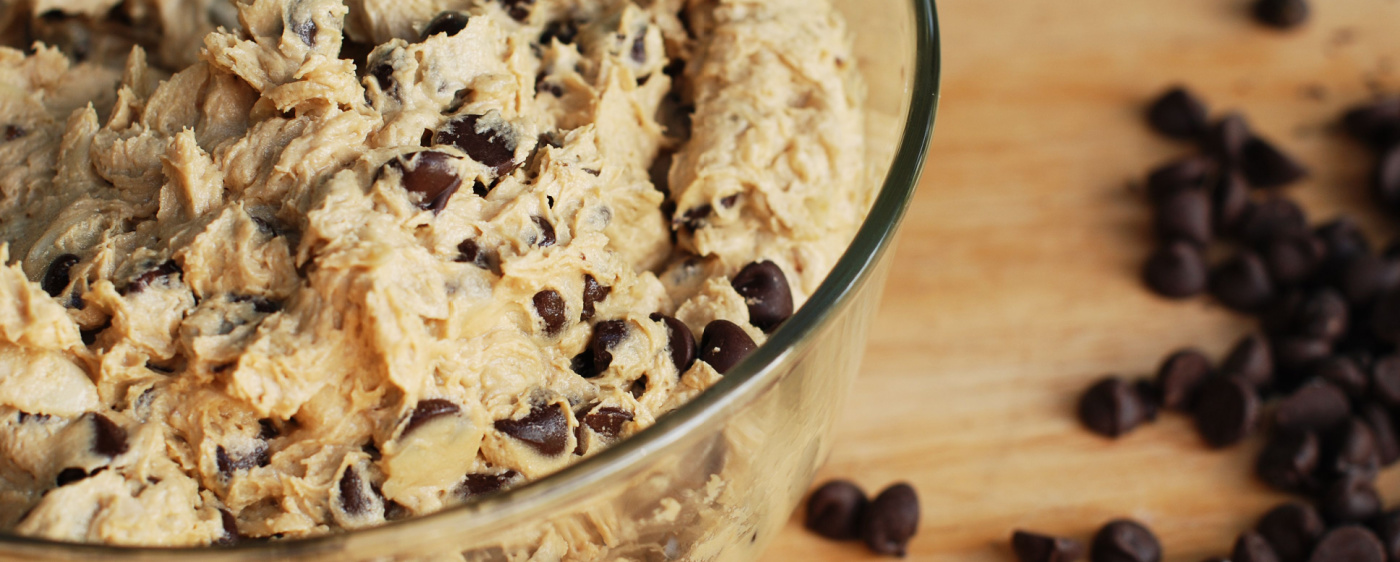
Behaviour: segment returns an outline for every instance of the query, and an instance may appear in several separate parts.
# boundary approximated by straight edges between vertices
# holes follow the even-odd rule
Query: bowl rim
[[[442,532],[498,533],[524,516],[568,502],[629,467],[640,467],[760,396],[764,390],[781,380],[783,360],[806,346],[814,334],[829,323],[874,274],[881,257],[890,250],[922,175],[940,98],[941,76],[941,45],[935,0],[912,0],[915,47],[909,99],[899,145],[877,197],[850,246],[804,306],[769,337],[768,341],[709,389],[658,420],[652,426],[602,452],[535,481],[468,504],[364,530],[271,542],[248,542],[226,547],[152,547],[63,542],[11,534],[0,534],[0,556],[82,559],[98,556],[108,559],[178,560],[196,556],[203,560],[244,560],[269,556],[314,557],[353,549],[367,557],[380,554],[371,552],[441,536]]]

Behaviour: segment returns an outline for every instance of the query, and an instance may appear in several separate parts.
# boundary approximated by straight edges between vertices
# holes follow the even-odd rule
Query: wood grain
[[[1205,448],[1186,419],[1174,414],[1115,443],[1087,434],[1072,417],[1078,391],[1105,372],[1146,377],[1168,351],[1191,344],[1219,356],[1251,324],[1204,299],[1171,303],[1148,294],[1137,274],[1151,243],[1146,203],[1127,186],[1151,166],[1189,149],[1152,136],[1141,121],[1143,103],[1171,83],[1189,83],[1211,102],[1213,110],[1243,109],[1257,129],[1312,166],[1313,177],[1289,190],[1319,223],[1345,210],[1358,216],[1381,243],[1396,233],[1384,216],[1366,208],[1369,155],[1334,130],[1340,110],[1380,89],[1400,92],[1400,2],[1393,0],[1332,0],[1314,3],[1314,17],[1304,29],[1280,33],[1252,23],[1244,0],[1017,0],[941,0],[945,91],[929,165],[904,230],[884,302],[870,338],[864,372],[839,421],[834,454],[818,478],[851,477],[872,491],[894,481],[910,480],[923,496],[924,517],[909,560],[1013,561],[1007,542],[1013,528],[1028,528],[1086,539],[1106,520],[1120,516],[1137,517],[1159,532],[1170,562],[1227,554],[1235,536],[1284,496],[1269,491],[1250,477],[1251,460],[1259,440],[1219,453]],[[803,532],[795,516],[768,552],[765,560],[857,560],[871,558],[861,546],[830,543]],[[1382,478],[1382,492],[1392,504],[1400,499],[1400,475],[1392,471]]]

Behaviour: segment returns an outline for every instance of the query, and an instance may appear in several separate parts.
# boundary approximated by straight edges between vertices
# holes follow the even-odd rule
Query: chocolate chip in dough
[[[790,288],[786,277],[781,268],[771,261],[753,262],[745,267],[732,279],[733,288],[745,299],[750,316],[750,322],[766,333],[770,333],[793,314],[794,305]]]
[[[557,242],[555,228],[547,219],[537,216],[530,217],[539,230],[539,236],[535,239],[533,243],[540,248],[552,247]]]
[[[1267,141],[1256,137],[1250,139],[1244,146],[1241,153],[1241,168],[1248,182],[1255,187],[1266,188],[1278,188],[1295,182],[1307,176],[1307,169],[1294,159]]]
[[[489,271],[498,276],[502,275],[499,257],[494,251],[482,248],[475,240],[467,239],[458,245],[459,257],[455,260],[460,263],[470,263],[482,269]]]
[[[563,45],[568,45],[573,43],[578,33],[578,27],[577,23],[571,20],[566,19],[551,22],[545,26],[539,40],[539,44],[545,46],[549,45],[556,40]]]
[[[588,427],[600,435],[610,438],[615,438],[621,433],[622,427],[625,423],[634,419],[634,415],[630,412],[614,407],[601,407],[587,414],[582,421]]]
[[[58,297],[70,283],[70,269],[81,260],[78,256],[71,254],[64,254],[55,258],[50,264],[42,280],[41,287],[46,293],[53,297]]]
[[[1186,242],[1175,241],[1158,248],[1148,259],[1143,270],[1143,278],[1148,287],[1161,296],[1179,299],[1196,295],[1207,289],[1208,273],[1204,257],[1200,249],[1194,245]]]
[[[392,65],[384,61],[380,61],[371,65],[368,72],[374,79],[380,90],[386,94],[397,97],[395,90],[395,82],[393,78],[394,69]]]
[[[1314,545],[1322,536],[1327,527],[1314,507],[1306,504],[1295,502],[1288,502],[1273,508],[1262,517],[1256,526],[1257,533],[1267,541],[1280,562],[1305,562]]]
[[[1267,484],[1279,490],[1294,492],[1311,492],[1317,485],[1315,474],[1321,458],[1321,444],[1315,433],[1310,431],[1278,429],[1272,432],[1256,462],[1256,474]]]
[[[1067,538],[1051,536],[1019,530],[1013,533],[1011,544],[1019,562],[1076,562],[1084,555],[1084,545],[1078,541]]]
[[[1377,149],[1385,149],[1400,143],[1400,97],[1389,97],[1350,108],[1343,116],[1344,129],[1355,138]]]
[[[661,321],[666,325],[668,332],[668,344],[672,361],[676,368],[678,374],[683,374],[691,367],[697,358],[696,345],[693,334],[687,325],[677,319],[654,312],[649,318],[653,321]]]
[[[1334,525],[1363,522],[1380,514],[1382,510],[1382,502],[1370,476],[1353,474],[1345,476],[1335,481],[1323,490],[1317,500],[1320,512],[1327,521]]]
[[[461,179],[457,174],[453,162],[458,158],[446,153],[435,151],[423,151],[397,157],[387,162],[382,170],[392,169],[399,172],[403,186],[406,191],[420,195],[419,208],[433,211],[435,215],[442,210],[461,185]]]
[[[179,267],[173,260],[167,260],[158,266],[140,275],[134,280],[128,284],[123,294],[136,294],[142,292],[151,285],[162,280],[166,280],[171,276],[182,273]]]
[[[465,115],[454,118],[437,131],[433,141],[437,144],[449,144],[457,147],[474,160],[494,169],[498,175],[507,175],[519,165],[514,160],[516,142],[510,132],[482,126],[480,122],[482,115]]]
[[[61,470],[56,477],[56,486],[61,487],[84,479],[89,476],[88,472],[81,468],[77,467],[69,467]]]
[[[14,125],[6,125],[3,130],[3,140],[7,142],[15,140],[24,137],[27,133],[27,131],[21,127]]]
[[[728,320],[713,320],[703,331],[699,359],[707,363],[722,375],[726,373],[757,348],[756,342],[739,326]]]
[[[1237,256],[1211,271],[1209,284],[1212,294],[1227,307],[1243,312],[1253,312],[1267,304],[1274,297],[1274,287],[1265,264],[1257,254],[1249,251],[1242,251]]]
[[[1202,139],[1204,149],[1222,162],[1228,165],[1234,165],[1240,161],[1245,146],[1254,135],[1248,123],[1242,115],[1236,112],[1231,112],[1211,126]]]
[[[860,535],[870,549],[877,554],[898,556],[902,557],[906,555],[908,543],[917,532],[920,515],[919,502],[915,491],[909,484],[901,483],[888,487],[872,500],[866,510],[860,526]]]
[[[270,462],[270,453],[264,444],[260,444],[244,456],[235,457],[229,454],[226,448],[222,444],[216,447],[216,464],[220,473],[227,477],[238,471],[251,469],[255,467],[267,466]]]
[[[215,546],[230,546],[235,545],[242,541],[244,537],[238,530],[236,518],[227,509],[219,509],[223,536],[219,539],[213,542]]]
[[[1222,377],[1213,379],[1202,385],[1198,395],[1194,417],[1198,431],[1208,444],[1217,448],[1225,447],[1239,442],[1252,433],[1257,425],[1260,407],[1260,400],[1254,388],[1246,382],[1236,377]]]
[[[1372,189],[1381,201],[1393,208],[1400,208],[1400,144],[1397,144],[1382,152],[1375,166],[1372,177]]]
[[[534,407],[525,417],[518,420],[510,419],[498,420],[493,424],[497,430],[523,442],[543,455],[555,456],[564,452],[568,438],[568,423],[564,413],[556,404],[545,404]]]
[[[1150,105],[1147,113],[1148,121],[1154,130],[1168,137],[1188,140],[1196,138],[1205,131],[1208,125],[1208,109],[1199,97],[1185,88],[1180,86],[1174,87],[1163,94]]]
[[[530,13],[530,7],[535,0],[500,0],[503,8],[512,18],[518,21],[525,21],[528,17]]]
[[[101,456],[114,457],[126,453],[129,448],[127,437],[127,431],[102,414],[92,413],[91,417],[95,436],[93,446],[93,451]]]
[[[1163,240],[1181,240],[1202,246],[1208,244],[1212,238],[1212,208],[1209,194],[1204,189],[1178,189],[1159,200],[1154,210],[1154,222],[1157,234]]]
[[[1156,385],[1159,390],[1162,406],[1175,410],[1190,411],[1194,402],[1195,395],[1201,383],[1213,374],[1213,368],[1209,359],[1201,351],[1194,349],[1185,349],[1172,354],[1164,360],[1157,372]]]
[[[483,496],[499,492],[514,481],[519,474],[511,469],[498,474],[484,473],[467,474],[455,490],[459,498],[467,498]]]
[[[1278,403],[1274,412],[1274,424],[1277,428],[1288,429],[1325,430],[1336,426],[1346,420],[1350,414],[1350,402],[1345,392],[1333,384],[1323,381],[1315,381],[1299,388]]]
[[[859,538],[860,524],[869,504],[868,498],[858,486],[848,480],[834,480],[823,485],[812,492],[808,499],[805,512],[804,527],[819,535],[834,540],[852,540]]]
[[[1230,562],[1281,562],[1271,545],[1258,533],[1251,531],[1246,531],[1238,537],[1233,549]]]
[[[343,510],[348,514],[354,516],[365,514],[374,502],[364,494],[364,486],[361,477],[353,466],[347,466],[338,484],[339,494],[339,501]]]
[[[1120,519],[1107,524],[1097,532],[1092,542],[1090,558],[1093,562],[1159,562],[1161,558],[1161,546],[1155,535],[1143,525],[1132,520]]]
[[[404,428],[401,435],[406,435],[423,424],[433,419],[443,416],[456,414],[461,410],[460,406],[446,399],[427,399],[419,401]]]
[[[455,11],[444,11],[435,16],[425,27],[420,35],[420,40],[425,40],[433,36],[440,34],[445,34],[450,37],[455,35],[465,29],[469,21],[469,17],[466,13]]]
[[[318,26],[314,21],[308,18],[304,21],[291,21],[291,28],[302,42],[310,47],[315,47],[317,42]]]
[[[1131,384],[1119,377],[1109,376],[1092,385],[1081,397],[1078,406],[1078,412],[1081,422],[1092,432],[1111,438],[1116,438],[1129,432],[1146,420],[1146,407],[1142,397]]]
[[[713,212],[713,207],[709,204],[704,204],[688,210],[683,214],[679,222],[683,227],[692,232],[700,229],[706,224],[706,220]]]
[[[623,320],[611,320],[597,323],[594,327],[588,346],[594,361],[594,373],[601,374],[609,368],[613,360],[611,349],[624,339],[628,332],[627,322]]]
[[[580,318],[583,322],[592,319],[595,314],[595,307],[596,303],[606,300],[612,290],[612,287],[600,284],[592,275],[584,274],[584,286],[582,298],[582,313]]]
[[[1286,29],[1299,26],[1307,20],[1310,12],[1309,6],[1306,0],[1256,0],[1252,8],[1255,19],[1266,25],[1281,29]]]
[[[555,336],[561,331],[567,321],[565,301],[556,290],[548,289],[535,294],[532,299],[536,311],[545,324],[545,333],[550,336]]]

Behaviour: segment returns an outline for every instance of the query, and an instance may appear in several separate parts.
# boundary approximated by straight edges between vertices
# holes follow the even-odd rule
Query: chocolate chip
[[[1214,124],[1206,134],[1202,142],[1204,149],[1226,164],[1233,164],[1240,161],[1245,146],[1253,136],[1251,129],[1244,117],[1238,113],[1232,112]]]
[[[1374,396],[1384,404],[1391,407],[1400,406],[1400,355],[1392,355],[1379,358],[1373,363],[1371,371],[1371,386]]]
[[[454,118],[437,131],[433,141],[437,144],[450,144],[460,149],[473,159],[492,168],[500,175],[507,175],[519,165],[514,160],[516,141],[509,130],[500,130],[482,126],[479,115],[465,115]]]
[[[70,281],[70,269],[81,260],[78,256],[71,254],[63,254],[54,259],[50,264],[42,280],[41,287],[46,293],[53,297],[57,297],[68,285]]]
[[[375,80],[381,91],[389,95],[398,96],[394,91],[395,83],[393,79],[394,68],[387,61],[380,61],[369,67],[369,73]]]
[[[623,424],[634,419],[634,414],[618,408],[610,407],[601,407],[586,415],[583,420],[584,424],[600,435],[610,438],[614,438],[621,432]]]
[[[540,45],[549,45],[552,41],[557,40],[560,44],[567,45],[573,43],[578,32],[577,24],[571,20],[560,20],[551,22],[545,26],[544,30],[539,39]]]
[[[1285,198],[1275,196],[1264,199],[1248,207],[1239,222],[1236,234],[1247,243],[1257,247],[1275,239],[1307,236],[1308,232],[1306,215],[1296,203]]]
[[[1187,411],[1192,409],[1196,392],[1202,382],[1213,374],[1213,368],[1210,361],[1201,351],[1194,349],[1185,349],[1172,354],[1163,361],[1157,372],[1156,385],[1160,393],[1161,403],[1165,408]]]
[[[21,127],[14,125],[6,125],[3,130],[3,140],[7,142],[21,138],[27,134],[27,131]]]
[[[613,320],[596,323],[590,338],[587,350],[593,361],[591,376],[595,376],[604,372],[610,367],[613,359],[610,350],[625,338],[628,332],[627,322],[623,320]],[[587,379],[591,375],[584,375]]]
[[[236,518],[228,510],[219,508],[223,536],[219,539],[213,542],[215,546],[230,546],[235,545],[242,541],[244,537],[239,531]]]
[[[1275,410],[1274,417],[1275,424],[1278,428],[1320,430],[1331,428],[1345,421],[1350,414],[1350,403],[1345,393],[1333,384],[1322,381],[1315,381],[1300,388],[1279,402]]]
[[[1371,254],[1363,254],[1347,262],[1338,273],[1336,285],[1348,302],[1354,306],[1363,306],[1369,304],[1384,294],[1400,280],[1400,266],[1392,259]],[[1387,318],[1387,329],[1400,324],[1400,319]],[[1399,301],[1391,304],[1400,305]]]
[[[844,480],[833,480],[814,490],[808,500],[805,513],[804,526],[819,535],[834,540],[852,540],[859,537],[861,519],[869,506],[869,501],[864,492],[854,483]]]
[[[704,204],[687,210],[682,216],[680,222],[685,228],[692,232],[701,228],[706,224],[706,220],[713,212],[713,207],[709,204]]]
[[[295,21],[291,21],[291,27],[304,44],[311,47],[315,47],[317,40],[318,26],[313,20],[309,19],[301,22]]]
[[[280,432],[270,419],[265,418],[259,420],[259,438],[265,440],[270,440],[280,436]]]
[[[91,417],[95,436],[93,446],[93,451],[101,456],[114,457],[126,453],[129,447],[127,437],[127,431],[102,414],[92,413]]]
[[[1251,333],[1241,338],[1232,349],[1223,363],[1221,371],[1227,375],[1242,378],[1257,388],[1266,386],[1273,380],[1274,366],[1272,350],[1268,340],[1264,335],[1257,333]]]
[[[1327,529],[1316,509],[1309,505],[1295,502],[1289,502],[1275,507],[1264,515],[1256,526],[1257,533],[1269,543],[1280,562],[1305,562],[1313,547]]]
[[[142,292],[152,284],[162,280],[166,280],[170,276],[182,273],[179,267],[174,261],[168,260],[154,268],[140,275],[134,280],[128,284],[123,294],[136,294]]]
[[[900,483],[891,486],[883,491],[871,501],[860,524],[860,536],[874,553],[885,555],[905,556],[910,539],[917,533],[920,511],[917,494],[909,484]]]
[[[1376,453],[1381,466],[1388,466],[1400,459],[1400,438],[1397,434],[1393,419],[1385,408],[1375,403],[1366,403],[1358,408],[1358,418],[1370,429]]]
[[[544,322],[546,335],[555,336],[562,330],[567,320],[565,302],[558,292],[548,289],[535,294],[532,300],[537,313]]]
[[[639,64],[645,63],[647,59],[646,45],[645,42],[646,37],[645,34],[639,34],[632,43],[630,55],[633,61]]]
[[[1334,385],[1352,398],[1361,398],[1366,394],[1369,388],[1369,381],[1367,376],[1352,358],[1344,356],[1334,356],[1321,360],[1314,364],[1311,370],[1311,376],[1318,378]]]
[[[339,492],[339,501],[343,510],[351,516],[361,515],[367,512],[372,504],[372,500],[364,494],[364,488],[363,483],[358,473],[353,466],[347,466],[338,484]]]
[[[468,498],[482,496],[498,492],[514,481],[519,474],[511,469],[499,474],[479,473],[466,475],[456,489],[456,496],[463,498]]]
[[[463,241],[458,247],[459,255],[456,261],[460,263],[470,263],[482,269],[489,271],[498,276],[502,275],[501,267],[499,258],[495,251],[481,248],[475,240],[469,239]]]
[[[425,27],[420,35],[420,40],[425,40],[430,37],[440,34],[445,34],[450,37],[459,33],[467,26],[469,19],[468,14],[456,11],[444,11],[435,16]]]
[[[648,385],[648,377],[644,375],[632,382],[628,389],[628,391],[634,398],[640,400],[645,393]]]
[[[461,411],[460,406],[446,399],[428,399],[419,401],[404,428],[401,435],[406,435],[423,424],[438,417],[455,414]]]
[[[1209,243],[1212,237],[1211,227],[1212,219],[1211,201],[1206,191],[1199,189],[1178,189],[1159,200],[1154,213],[1154,222],[1158,236],[1164,240],[1182,240],[1203,246]]]
[[[1143,412],[1143,420],[1147,422],[1156,421],[1159,411],[1159,405],[1161,401],[1161,393],[1154,381],[1147,379],[1139,379],[1133,383],[1133,390],[1139,397],[1139,402],[1142,406]]]
[[[539,230],[539,237],[534,240],[534,244],[542,249],[556,244],[556,233],[554,227],[547,219],[537,216],[530,217]]]
[[[1372,480],[1380,468],[1380,458],[1375,445],[1375,439],[1369,426],[1359,418],[1353,418],[1326,434],[1323,444],[1323,477],[1340,477],[1350,475],[1359,475]]]
[[[1306,0],[1256,0],[1253,6],[1254,17],[1261,23],[1277,28],[1286,29],[1295,27],[1305,22],[1309,15],[1310,10]]]
[[[1239,442],[1252,433],[1256,427],[1260,406],[1260,401],[1254,388],[1244,380],[1236,377],[1219,377],[1211,380],[1202,385],[1198,394],[1194,418],[1198,431],[1208,444],[1217,448],[1225,447]]]
[[[1261,254],[1276,286],[1292,286],[1303,282],[1310,278],[1325,256],[1325,247],[1321,241],[1309,235],[1276,237],[1264,243],[1260,249]]]
[[[1247,181],[1255,187],[1274,188],[1294,183],[1307,175],[1307,171],[1301,164],[1266,141],[1256,137],[1249,140],[1244,146],[1241,155],[1241,169]]]
[[[1325,340],[1303,336],[1284,336],[1274,339],[1275,364],[1277,372],[1285,383],[1297,381],[1318,362],[1328,357],[1332,351],[1331,343]]]
[[[1243,176],[1236,171],[1232,170],[1222,174],[1212,190],[1211,200],[1213,212],[1214,231],[1218,233],[1227,233],[1237,231],[1239,223],[1251,204],[1249,197],[1249,188]]]
[[[656,313],[649,316],[652,321],[662,321],[668,329],[668,344],[672,361],[676,367],[679,375],[685,373],[696,360],[696,344],[691,330],[682,322],[674,318]]]
[[[1381,153],[1373,172],[1372,179],[1372,189],[1381,201],[1393,208],[1400,208],[1400,143]]]
[[[1205,189],[1210,179],[1216,175],[1218,165],[1212,158],[1201,155],[1193,155],[1161,165],[1149,173],[1147,180],[1147,189],[1149,197],[1153,202],[1159,202],[1175,192],[1192,189]]]
[[[1154,130],[1169,137],[1188,140],[1196,138],[1204,132],[1208,125],[1208,110],[1204,103],[1193,93],[1183,87],[1174,87],[1155,100],[1148,109],[1148,121]]]
[[[726,373],[757,348],[756,342],[739,326],[729,321],[720,319],[712,321],[704,329],[700,346],[699,360],[704,361],[721,374]]]
[[[1294,492],[1310,492],[1318,484],[1314,475],[1321,459],[1321,444],[1315,433],[1310,431],[1281,429],[1273,431],[1256,461],[1256,474],[1266,483],[1279,490]]]
[[[1390,97],[1351,108],[1343,116],[1343,125],[1347,132],[1357,139],[1377,149],[1384,149],[1400,143],[1400,97]]]
[[[1210,275],[1210,287],[1212,294],[1226,306],[1244,312],[1249,312],[1257,310],[1269,302],[1274,296],[1274,287],[1264,262],[1257,254],[1249,251],[1242,251],[1236,256],[1213,270]]]
[[[535,0],[500,0],[503,8],[512,18],[518,21],[523,21],[527,19],[530,13],[530,6]]]
[[[1186,242],[1176,241],[1162,246],[1149,257],[1143,269],[1143,278],[1148,287],[1158,294],[1170,298],[1186,298],[1200,293],[1206,289],[1208,276],[1205,260],[1200,249],[1194,245]]]
[[[563,411],[556,404],[546,404],[534,407],[529,414],[518,420],[510,419],[498,420],[493,424],[496,429],[526,444],[543,455],[555,456],[564,452],[568,438],[568,423]]]
[[[1354,258],[1371,252],[1371,246],[1370,242],[1356,221],[1349,216],[1342,216],[1315,229],[1314,236],[1322,242],[1325,249],[1326,264],[1333,267],[1339,267]]]
[[[1341,293],[1329,287],[1310,294],[1303,302],[1295,317],[1294,328],[1297,334],[1334,342],[1344,336],[1349,325],[1349,312],[1347,304]]]
[[[787,279],[781,268],[771,261],[753,262],[745,267],[733,278],[732,284],[734,288],[746,301],[751,323],[769,334],[793,314],[793,299]]]
[[[1327,521],[1334,525],[1362,522],[1378,515],[1382,510],[1382,503],[1370,475],[1352,474],[1340,478],[1324,489],[1318,498],[1319,511]]]
[[[1067,538],[1044,535],[1020,530],[1016,530],[1013,534],[1011,544],[1019,562],[1074,562],[1080,559],[1084,552],[1084,546],[1078,541]]]
[[[1281,562],[1278,555],[1274,551],[1271,545],[1259,534],[1252,531],[1246,531],[1238,537],[1233,549],[1230,562]]]
[[[89,476],[88,472],[81,468],[75,467],[63,468],[57,475],[56,480],[56,486],[61,487],[84,479]]]
[[[1161,547],[1155,535],[1143,525],[1132,520],[1120,519],[1107,524],[1097,532],[1092,542],[1090,558],[1093,562],[1159,562],[1161,558]]]
[[[1092,432],[1111,438],[1116,438],[1129,432],[1146,420],[1147,409],[1140,394],[1135,390],[1131,384],[1118,377],[1109,376],[1092,385],[1081,397],[1078,406],[1078,412],[1081,422]]]
[[[1370,524],[1384,549],[1386,558],[1393,561],[1400,560],[1400,510],[1394,510],[1383,514]]]
[[[432,210],[435,214],[441,211],[461,185],[461,179],[456,173],[454,162],[457,158],[446,153],[435,151],[423,151],[396,157],[385,164],[381,171],[391,169],[398,171],[404,188],[407,192],[418,194],[421,198],[417,204],[421,209]]]
[[[264,443],[259,442],[255,448],[246,455],[238,457],[231,456],[222,444],[216,447],[216,464],[219,471],[226,477],[238,471],[270,465],[270,453]]]
[[[586,321],[592,319],[595,314],[595,307],[596,303],[607,299],[613,288],[600,284],[592,275],[584,274],[584,288],[582,298],[582,309],[581,320]]]

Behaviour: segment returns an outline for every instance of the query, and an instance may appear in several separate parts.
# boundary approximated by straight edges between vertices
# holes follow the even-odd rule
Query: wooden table
[[[1217,110],[1242,108],[1258,130],[1313,167],[1311,179],[1289,189],[1319,223],[1345,209],[1357,215],[1382,244],[1396,232],[1370,205],[1366,183],[1369,155],[1334,129],[1340,110],[1378,90],[1400,93],[1400,0],[1330,0],[1314,2],[1314,16],[1305,28],[1288,33],[1262,28],[1248,19],[1247,0],[940,0],[944,51],[944,97],[927,172],[905,226],[887,293],[870,339],[863,375],[840,418],[834,454],[818,478],[851,477],[873,492],[893,481],[910,480],[921,494],[925,513],[909,559],[1014,561],[1007,542],[1012,529],[1026,528],[1086,539],[1107,519],[1128,515],[1149,524],[1162,537],[1168,562],[1196,562],[1209,555],[1227,555],[1236,535],[1285,496],[1269,491],[1250,475],[1258,439],[1226,451],[1207,450],[1184,417],[1173,414],[1114,443],[1082,431],[1073,414],[1078,393],[1105,372],[1147,377],[1167,351],[1197,345],[1217,357],[1252,324],[1205,299],[1172,303],[1149,294],[1139,281],[1140,264],[1152,247],[1148,209],[1142,197],[1127,187],[1152,165],[1188,151],[1189,147],[1154,137],[1140,119],[1144,103],[1172,82],[1189,83]],[[795,516],[767,554],[766,560],[823,561],[873,559],[859,544],[835,544],[806,533]],[[1389,506],[1400,500],[1400,473],[1391,470],[1380,482]]]

